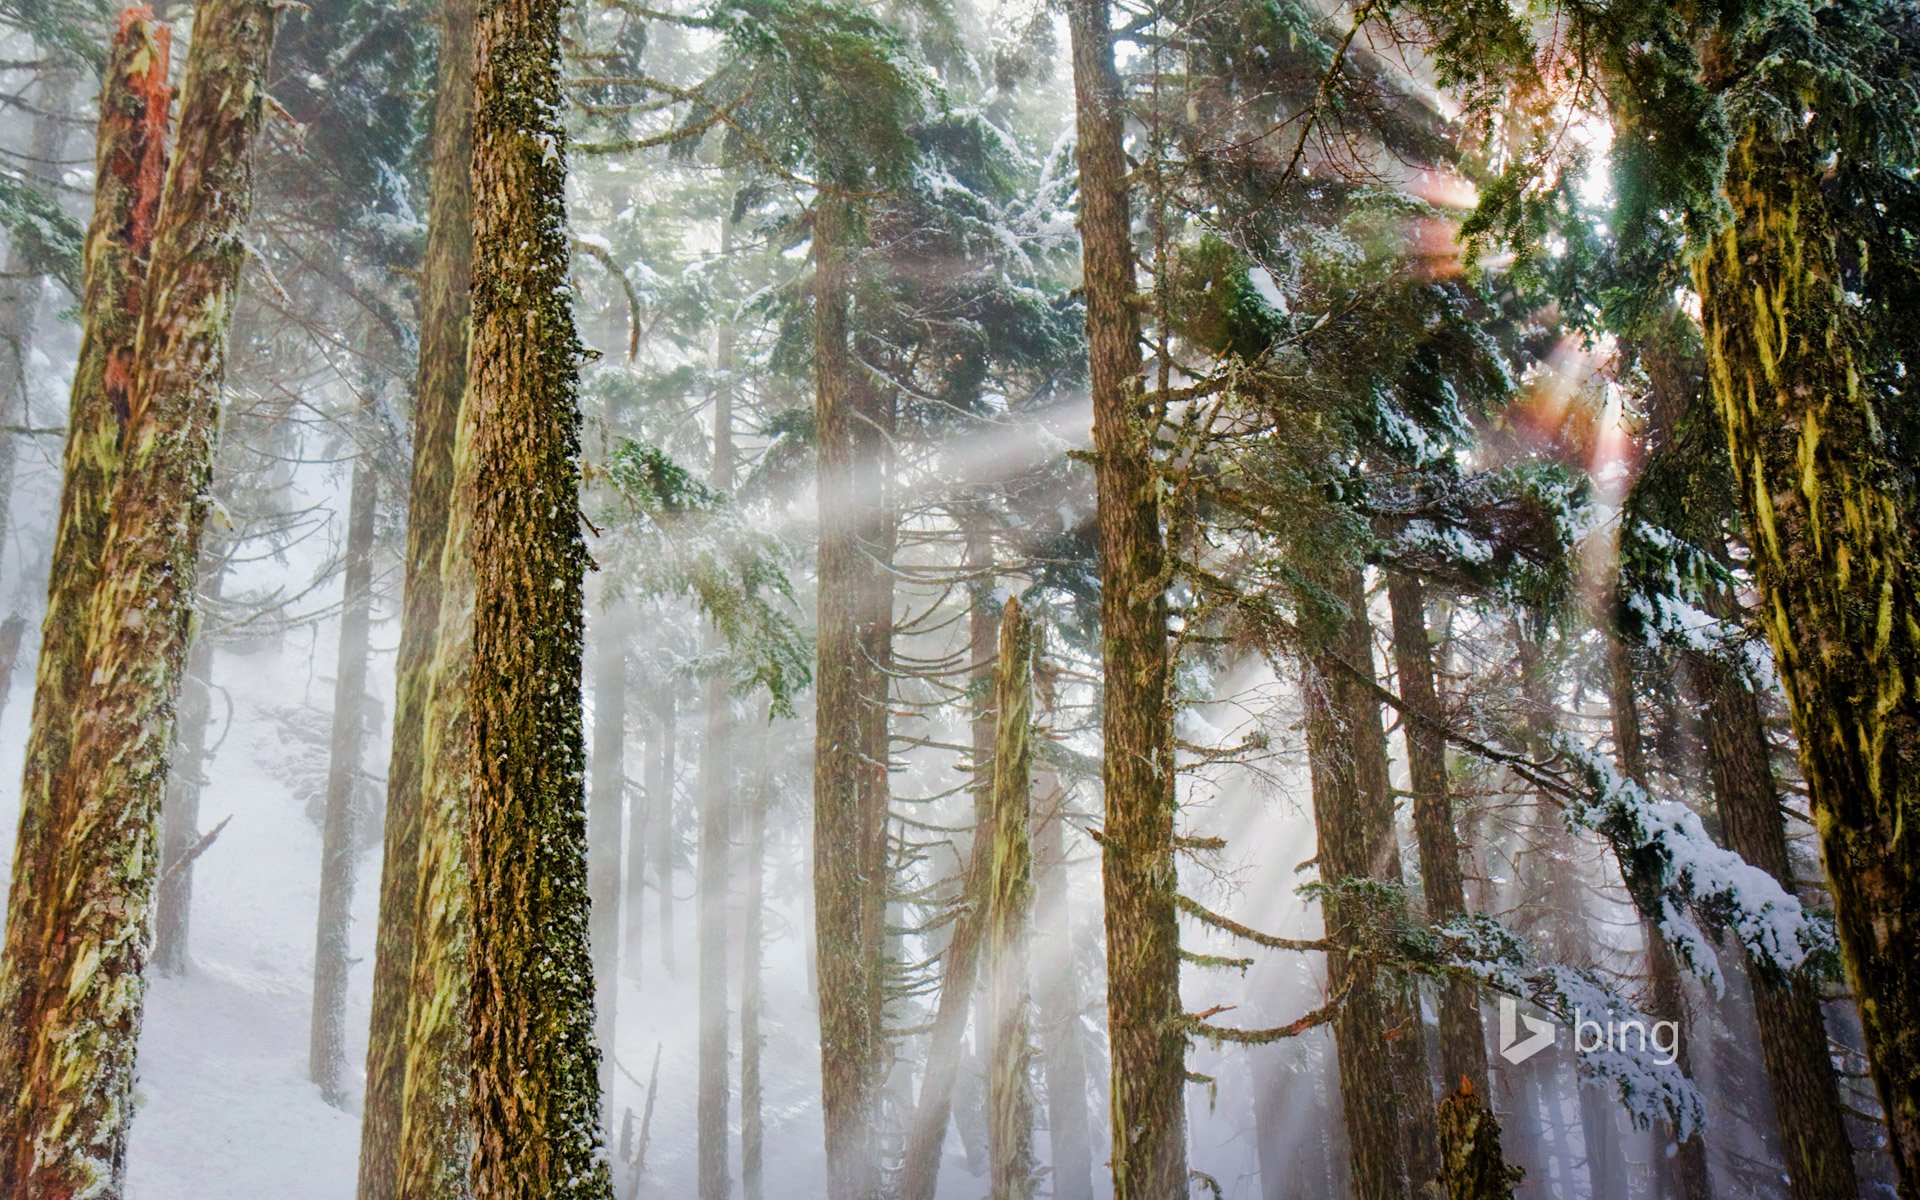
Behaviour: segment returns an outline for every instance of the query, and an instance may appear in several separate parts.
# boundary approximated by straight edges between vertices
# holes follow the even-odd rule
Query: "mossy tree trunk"
[[[366,693],[372,601],[372,557],[378,487],[374,467],[364,454],[355,464],[351,485],[344,567],[344,606],[338,648],[323,837],[309,1051],[309,1074],[328,1103],[341,1108],[348,1101],[342,1078],[345,1068],[345,1014],[349,964],[349,938],[357,833],[362,787],[362,755],[367,723]]]
[[[1032,791],[1033,676],[1036,637],[1033,622],[1016,599],[1008,599],[1002,615],[995,683],[996,698],[991,859],[985,925],[988,1143],[991,1200],[1031,1200],[1036,1190],[1033,1132],[1035,1103],[1031,1082],[1032,1034],[1029,942],[1033,902],[1033,862],[1030,822]]]
[[[1723,183],[1732,218],[1694,260],[1712,393],[1723,423],[1762,602],[1761,613],[1788,701],[1833,896],[1846,977],[1859,1005],[1871,1067],[1902,1192],[1920,1195],[1920,971],[1920,784],[1920,617],[1908,523],[1911,509],[1857,359],[1848,301],[1812,150],[1752,129],[1735,141]]]
[[[465,384],[472,249],[470,161],[474,0],[442,0],[436,105],[432,130],[427,233],[421,280],[419,352],[416,373],[400,638],[395,669],[397,684],[389,762],[357,1200],[395,1200],[406,1080],[408,1009],[415,971],[424,815],[425,727],[432,693],[440,620],[456,425]],[[454,569],[464,572],[464,560],[455,556]]]
[[[169,31],[142,7],[123,14],[104,71],[96,150],[96,197],[84,251],[85,281],[80,313],[82,337],[72,390],[63,464],[63,482],[21,791],[20,816],[9,892],[4,953],[0,955],[0,1131],[0,1193],[19,1195],[28,1163],[22,1160],[23,1085],[42,988],[57,977],[48,958],[43,911],[59,848],[71,834],[72,814],[60,803],[73,733],[72,713],[85,689],[86,608],[95,588],[126,417],[155,222],[167,166]]]
[[[473,172],[474,263],[468,384],[456,439],[454,505],[475,578],[468,694],[467,862],[471,873],[471,1076],[475,1134],[471,1176],[474,1200],[610,1200],[612,1181],[600,1149],[585,825],[582,692],[584,546],[579,498],[578,342],[571,311],[561,66],[564,0],[482,0],[475,29]]]
[[[813,235],[814,359],[819,518],[813,866],[817,969],[819,981],[822,1073],[829,1200],[870,1200],[879,1189],[875,1111],[885,1049],[882,1025],[884,981],[874,898],[885,882],[874,877],[873,843],[885,838],[884,824],[874,829],[867,689],[871,686],[866,599],[872,588],[863,516],[873,500],[859,493],[871,476],[856,389],[849,320],[850,250],[856,235],[847,201],[829,195],[816,204]]]
[[[1116,1200],[1158,1200],[1185,1195],[1188,1187],[1185,1117],[1186,1044],[1179,993],[1180,965],[1174,827],[1176,778],[1166,557],[1148,407],[1143,401],[1128,164],[1123,142],[1124,102],[1115,62],[1109,0],[1073,0],[1069,8],[1080,186],[1080,225],[1093,421],[1101,577],[1104,819],[1102,835],[1111,1063],[1112,1169]]]
[[[37,944],[8,973],[27,967],[40,980],[14,1028],[26,1052],[16,1103],[7,1115],[0,1191],[14,1200],[36,1200],[118,1190],[122,1185],[157,861],[157,827],[190,624],[225,364],[226,334],[245,251],[242,237],[251,202],[253,147],[267,104],[261,83],[273,38],[274,8],[264,0],[209,0],[196,10],[178,138],[157,216],[121,444],[100,549],[98,578],[76,626],[86,638],[61,717],[77,726],[52,795],[56,821],[43,830],[28,884],[46,896],[25,935]]]

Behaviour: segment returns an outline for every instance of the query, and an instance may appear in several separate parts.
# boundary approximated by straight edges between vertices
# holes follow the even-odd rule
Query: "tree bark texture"
[[[245,252],[242,236],[251,202],[253,145],[267,107],[261,84],[273,37],[274,8],[263,0],[209,0],[196,11],[178,138],[157,216],[121,445],[100,551],[98,579],[76,628],[86,632],[74,693],[60,715],[78,725],[52,797],[58,825],[43,832],[29,885],[46,896],[27,935],[37,943],[12,971],[29,963],[40,982],[16,1026],[27,1053],[16,1104],[8,1115],[0,1191],[16,1200],[118,1192],[121,1187],[157,865],[157,827],[190,624],[226,356],[226,332]]]
[[[585,553],[579,504],[578,343],[571,310],[561,67],[564,0],[482,0],[475,29],[475,120],[473,136],[474,258],[468,383],[456,446],[454,504],[463,509],[475,582],[468,703],[471,771],[466,855],[472,881],[471,1081],[476,1130],[471,1186],[474,1200],[610,1200],[612,1179],[600,1150],[598,1052],[594,1042],[581,693]]]
[[[1860,1008],[1868,1054],[1902,1193],[1920,1195],[1920,974],[1911,967],[1920,957],[1920,838],[1920,606],[1897,471],[1856,360],[1848,302],[1812,151],[1754,129],[1735,142],[1723,183],[1732,218],[1694,260],[1713,399],[1722,419],[1762,604],[1761,613],[1789,705],[1833,897],[1846,976]]]
[[[351,486],[344,568],[344,607],[339,638],[323,837],[308,1070],[326,1102],[340,1108],[348,1101],[342,1078],[345,1068],[345,1010],[349,966],[349,939],[357,834],[362,796],[362,754],[367,722],[366,698],[372,597],[372,561],[378,477],[364,454],[356,463]]]
[[[1140,391],[1141,364],[1127,159],[1123,142],[1123,98],[1115,62],[1108,0],[1074,0],[1069,9],[1080,180],[1080,224],[1094,433],[1101,581],[1105,817],[1102,838],[1111,1058],[1111,1160],[1116,1200],[1160,1200],[1185,1194],[1188,1182],[1184,1102],[1186,1041],[1180,1003],[1176,865],[1174,856],[1175,762],[1165,547],[1147,414]]]
[[[870,1200],[879,1187],[874,1121],[885,1051],[881,938],[873,896],[884,893],[885,878],[874,878],[873,843],[885,840],[884,813],[875,829],[866,708],[871,682],[864,623],[872,565],[862,544],[863,512],[872,501],[859,493],[872,468],[861,459],[869,447],[857,407],[849,325],[850,251],[854,223],[845,201],[829,196],[816,207],[813,247],[814,320],[819,517],[813,866],[817,968],[819,979],[823,1102],[828,1169],[828,1200]]]
[[[1442,1100],[1438,1110],[1438,1134],[1442,1149],[1441,1182],[1448,1200],[1512,1200],[1517,1171],[1506,1164],[1500,1145],[1500,1129],[1492,1111],[1475,1088],[1464,1082]]]
[[[442,564],[447,542],[455,431],[466,381],[472,247],[471,204],[472,49],[474,0],[442,0],[435,111],[431,136],[428,224],[421,278],[420,339],[416,376],[400,637],[395,668],[397,682],[389,766],[357,1200],[396,1200],[406,1078],[409,997],[413,986],[420,901],[426,722],[432,695],[443,587]]]
[[[41,988],[51,980],[41,913],[59,846],[70,836],[72,815],[60,802],[74,727],[71,714],[88,681],[84,666],[86,608],[99,577],[97,569],[106,534],[109,499],[117,468],[154,227],[167,164],[169,30],[142,7],[123,14],[104,73],[97,140],[95,205],[85,245],[86,280],[81,308],[82,338],[72,391],[63,467],[63,484],[22,783],[20,815],[9,891],[4,953],[0,955],[0,1119],[10,1137],[16,1128],[31,1027]],[[0,1144],[0,1184],[20,1186],[18,1146]]]
[[[1806,980],[1782,977],[1750,962],[1756,1024],[1794,1200],[1837,1200],[1858,1195],[1859,1189],[1817,986]],[[1687,666],[1700,700],[1710,776],[1727,846],[1791,891],[1794,887],[1781,801],[1770,766],[1771,754],[1758,700],[1735,665],[1699,652],[1688,653]]]
[[[986,918],[986,1027],[989,1044],[987,1100],[992,1200],[1031,1200],[1035,1191],[1035,1161],[1033,1147],[1034,1099],[1031,1082],[1032,1034],[1029,944],[1033,902],[1033,860],[1030,830],[1033,711],[1033,670],[1036,647],[1035,627],[1016,599],[1008,599],[1002,618],[996,672],[996,722],[993,782],[993,834]]]

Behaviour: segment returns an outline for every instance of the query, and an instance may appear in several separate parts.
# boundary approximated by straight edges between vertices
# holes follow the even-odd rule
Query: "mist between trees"
[[[1426,0],[579,0],[216,0],[148,6],[0,1],[0,766],[11,871],[0,966],[0,1198],[16,1200],[285,1196],[318,1200],[961,1200],[1920,1197],[1920,618],[1913,575],[1920,24],[1907,0],[1737,0],[1717,7]]]

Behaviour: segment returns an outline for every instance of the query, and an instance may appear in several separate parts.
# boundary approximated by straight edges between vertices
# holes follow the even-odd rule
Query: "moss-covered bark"
[[[868,1200],[879,1187],[874,1110],[884,1051],[880,933],[872,899],[885,880],[873,878],[872,846],[886,831],[874,828],[866,689],[871,686],[864,623],[871,562],[862,546],[862,512],[872,501],[859,493],[866,471],[848,318],[852,216],[841,199],[826,197],[815,207],[813,240],[816,412],[819,514],[814,823],[814,896],[829,1200]]]
[[[170,34],[145,8],[123,15],[104,73],[97,140],[95,205],[85,247],[85,284],[80,313],[82,337],[72,392],[63,464],[64,476],[22,783],[20,814],[9,893],[4,954],[0,956],[0,1119],[11,1137],[29,1045],[30,1019],[48,975],[41,912],[54,849],[66,836],[68,815],[55,804],[73,732],[71,708],[82,691],[85,607],[94,590],[119,448],[154,224],[166,168]],[[22,1168],[16,1144],[0,1145],[0,1191],[12,1189]]]
[[[418,927],[425,730],[441,615],[442,558],[446,545],[455,431],[465,381],[472,244],[470,167],[473,0],[442,0],[435,116],[432,132],[427,239],[421,275],[420,344],[416,375],[401,625],[385,820],[357,1200],[392,1200],[396,1195],[407,1062],[406,1041]]]
[[[1511,1200],[1519,1172],[1506,1165],[1501,1147],[1499,1125],[1483,1097],[1485,1093],[1464,1082],[1440,1101],[1438,1112],[1438,1134],[1442,1150],[1441,1182],[1448,1200]]]
[[[1036,641],[1033,623],[1015,599],[1009,599],[1003,612],[995,680],[996,702],[991,869],[986,911],[986,1033],[988,1044],[987,1102],[991,1200],[1032,1200],[1036,1184],[1033,1144],[1034,1098],[1031,1083],[1032,1038],[1029,939],[1033,901],[1033,861],[1030,828],[1033,713],[1032,680]]]
[[[1855,337],[1813,152],[1756,129],[1735,142],[1723,184],[1732,216],[1694,260],[1712,393],[1724,427],[1762,603],[1761,613],[1789,704],[1833,895],[1846,977],[1859,1003],[1869,1058],[1903,1192],[1920,1194],[1920,971],[1920,809],[1920,610],[1899,476],[1856,360]]]
[[[1116,1200],[1159,1200],[1185,1194],[1188,1184],[1184,1105],[1186,1039],[1181,1021],[1174,829],[1176,775],[1164,535],[1141,374],[1128,164],[1123,143],[1123,101],[1114,56],[1108,0],[1074,0],[1069,9],[1080,182],[1080,225],[1095,451],[1101,582],[1105,818],[1102,833],[1111,1061],[1112,1170]]]
[[[26,843],[38,857],[25,864],[43,898],[23,935],[33,941],[16,960],[10,934],[7,973],[27,971],[40,982],[10,1025],[25,1053],[15,1104],[7,1114],[2,1191],[15,1200],[117,1192],[122,1182],[157,859],[157,826],[191,614],[225,363],[226,332],[245,251],[242,236],[251,201],[253,145],[266,108],[261,82],[273,37],[274,9],[266,0],[211,0],[197,8],[178,139],[153,227],[151,257],[134,354],[103,363],[111,397],[116,367],[132,366],[111,489],[99,549],[98,578],[83,606],[57,614],[85,636],[57,718],[75,726],[64,769],[52,768],[51,821]],[[114,427],[89,412],[76,421],[76,433],[110,439]],[[88,485],[100,482],[97,459],[80,472]]]

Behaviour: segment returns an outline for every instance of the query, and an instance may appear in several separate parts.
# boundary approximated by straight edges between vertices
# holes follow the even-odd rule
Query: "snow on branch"
[[[1761,968],[1781,973],[1806,972],[1822,978],[1835,973],[1838,947],[1830,918],[1808,909],[1769,874],[1713,841],[1697,814],[1681,801],[1654,799],[1640,784],[1621,775],[1610,762],[1570,739],[1562,738],[1556,747],[1587,787],[1570,798],[1563,815],[1571,828],[1593,831],[1607,840],[1618,859],[1627,887],[1641,913],[1655,923],[1689,969],[1718,992],[1724,983],[1697,918],[1716,934],[1730,930]]]

